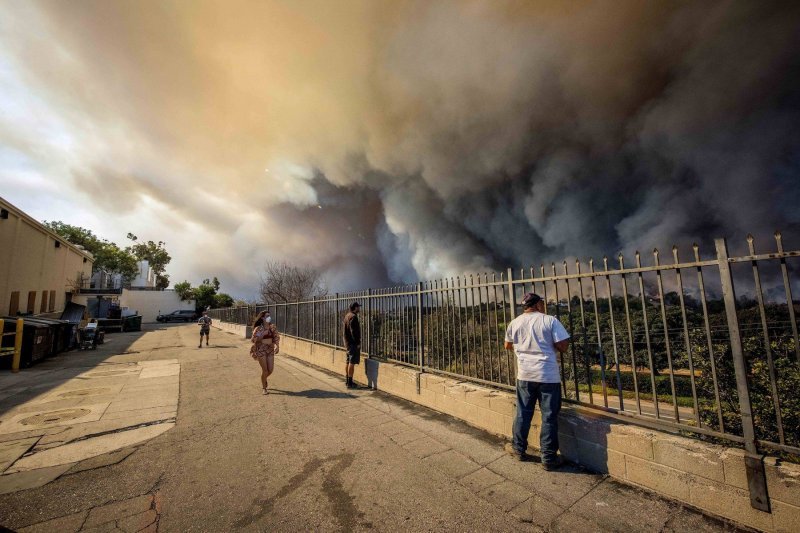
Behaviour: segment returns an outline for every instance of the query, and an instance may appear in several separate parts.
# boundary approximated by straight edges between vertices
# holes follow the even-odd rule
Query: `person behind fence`
[[[253,324],[253,332],[251,338],[252,345],[250,353],[254,360],[258,362],[261,368],[261,383],[264,396],[268,394],[268,378],[273,373],[274,367],[274,355],[279,353],[280,336],[275,325],[271,323],[271,317],[268,311],[261,311],[257,316]]]
[[[201,348],[202,346],[203,338],[205,335],[206,342],[206,346],[208,346],[210,330],[210,327],[212,323],[212,319],[208,316],[207,311],[203,311],[202,316],[198,319],[198,323],[200,326],[200,343],[198,347]]]
[[[558,416],[561,405],[561,383],[557,352],[565,353],[569,343],[569,334],[559,320],[546,314],[543,299],[537,294],[529,293],[524,296],[522,302],[524,313],[512,320],[507,329],[504,346],[508,350],[514,350],[517,358],[517,403],[516,414],[513,424],[513,443],[505,449],[522,462],[533,459],[526,452],[528,444],[528,436],[536,402],[540,405],[541,416],[540,447],[542,464],[546,471],[561,467],[564,461],[558,453]]]
[[[361,330],[358,316],[360,309],[360,304],[354,301],[350,306],[343,323],[343,335],[344,345],[346,352],[346,364],[345,375],[347,388],[358,388],[353,379],[355,365],[360,363]]]

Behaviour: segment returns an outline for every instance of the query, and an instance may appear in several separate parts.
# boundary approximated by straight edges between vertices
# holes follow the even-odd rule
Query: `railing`
[[[702,258],[698,245],[693,246],[691,259],[680,258],[677,246],[672,249],[671,262],[666,264],[657,249],[647,265],[637,251],[633,266],[627,266],[621,254],[613,265],[609,260],[542,265],[517,272],[470,275],[389,288],[367,290],[290,303],[211,310],[213,319],[249,324],[257,312],[268,308],[276,324],[284,333],[329,346],[341,345],[341,321],[351,301],[362,302],[362,350],[369,356],[511,390],[515,383],[515,356],[502,348],[507,325],[520,311],[521,296],[533,290],[545,298],[547,313],[557,316],[571,334],[570,350],[560,359],[564,400],[645,426],[719,439],[745,447],[753,458],[760,449],[800,455],[800,347],[797,320],[800,304],[793,300],[790,261],[800,258],[800,251],[784,251],[781,234],[775,234],[775,251],[757,254],[753,237],[747,236],[747,255],[729,257],[725,239],[716,240],[714,257]],[[735,298],[737,292],[751,297]]]
[[[17,317],[14,331],[5,333],[5,320],[0,318],[0,356],[12,356],[12,372],[19,372],[21,360],[21,352],[22,344],[24,319]],[[12,343],[4,343],[6,337],[13,337]],[[3,346],[6,344],[12,344],[12,346]]]
[[[83,294],[108,295],[116,295],[122,293],[123,285],[122,281],[109,275],[102,275],[94,279],[92,277],[82,276],[76,282],[79,292]]]

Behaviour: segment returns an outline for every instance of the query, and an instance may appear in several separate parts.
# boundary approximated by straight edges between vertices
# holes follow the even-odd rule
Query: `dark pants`
[[[524,453],[528,445],[528,437],[535,406],[538,400],[541,412],[542,425],[540,435],[540,447],[542,458],[542,463],[555,463],[559,446],[558,437],[558,416],[561,406],[561,385],[557,383],[543,383],[517,380],[517,403],[516,416],[513,423],[513,448],[518,453]]]

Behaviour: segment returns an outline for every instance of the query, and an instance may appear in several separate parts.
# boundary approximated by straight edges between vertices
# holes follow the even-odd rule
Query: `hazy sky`
[[[631,2],[309,1],[8,1],[0,3],[0,194],[39,220],[58,220],[86,227],[123,246],[129,230],[143,239],[164,240],[174,259],[168,270],[173,282],[219,276],[225,291],[248,299],[257,293],[259,267],[269,258],[325,269],[331,288],[343,290],[578,256],[600,255],[754,232],[765,236],[779,226],[788,234],[800,228],[799,40],[800,12],[768,2]]]

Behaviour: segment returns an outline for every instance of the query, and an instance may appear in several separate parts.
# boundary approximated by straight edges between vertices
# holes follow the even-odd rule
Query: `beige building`
[[[90,253],[73,245],[0,197],[0,316],[13,315],[20,313],[38,313],[57,312],[63,310],[66,301],[79,291],[75,285],[82,277],[88,279],[92,274],[93,258]]]

